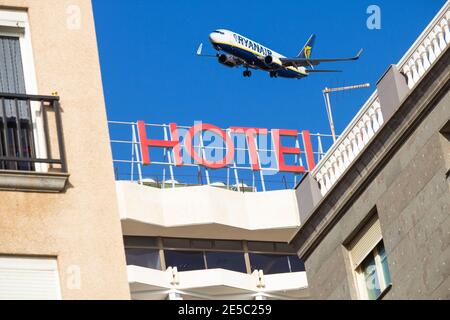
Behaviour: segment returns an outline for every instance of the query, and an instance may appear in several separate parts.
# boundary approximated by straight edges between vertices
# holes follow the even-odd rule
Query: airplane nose
[[[211,33],[209,36],[210,42],[214,44],[215,43],[219,42],[218,35],[217,33]]]

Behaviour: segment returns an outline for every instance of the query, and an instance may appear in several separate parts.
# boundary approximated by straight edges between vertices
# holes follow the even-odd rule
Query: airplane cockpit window
[[[218,33],[224,35],[224,32],[217,30],[212,33]]]

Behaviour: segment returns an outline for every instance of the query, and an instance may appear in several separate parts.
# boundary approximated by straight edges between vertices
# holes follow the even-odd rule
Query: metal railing
[[[0,170],[25,171],[48,171],[50,166],[60,172],[67,173],[67,167],[62,127],[61,110],[58,96],[50,96],[4,93],[0,93]],[[55,159],[52,155],[52,147],[57,147],[59,156]],[[53,113],[54,122],[49,123],[49,111]],[[56,137],[51,135],[55,131]],[[54,166],[59,166],[59,168],[54,168]]]
[[[178,186],[203,184],[223,187],[228,189],[262,191],[295,188],[301,176],[294,174],[279,174],[276,166],[264,167],[257,171],[253,170],[250,162],[240,163],[234,159],[233,163],[222,169],[216,170],[211,170],[202,166],[195,162],[182,164],[188,171],[175,173],[176,166],[174,158],[174,150],[169,148],[163,148],[163,157],[152,158],[152,167],[159,166],[163,171],[150,171],[143,165],[138,132],[136,122],[108,121],[110,129],[111,141],[113,152],[113,161],[115,168],[117,180],[128,180],[156,186],[163,188],[170,187],[174,188]],[[331,145],[332,136],[328,134],[311,133],[310,136],[313,147],[314,160],[318,162],[324,157],[327,146]],[[203,143],[203,139],[199,139],[198,144],[194,144],[194,148],[200,155],[213,150],[226,153],[226,146],[208,146]],[[156,131],[162,131],[165,140],[170,139],[170,126],[166,124],[151,124],[147,123],[146,127]],[[261,146],[257,138],[255,144],[258,154],[274,155],[276,151],[268,142],[266,147]],[[301,153],[293,158],[295,164],[306,167],[305,150],[301,148]],[[248,144],[234,147],[236,153],[249,154]],[[295,142],[296,147],[300,147],[303,142],[303,134],[299,132]],[[189,126],[178,125],[177,128],[181,130],[189,130]],[[130,138],[117,139],[119,132]],[[127,151],[118,152],[121,146],[125,147]],[[230,134],[228,129],[222,129],[225,133]],[[119,130],[121,126],[125,131]],[[179,182],[180,177],[184,182]],[[272,131],[268,130],[270,136]]]
[[[370,142],[385,122],[382,113],[377,91],[375,91],[347,127],[341,136],[318,164],[312,172],[312,175],[319,183],[322,194],[324,197],[360,153]],[[450,44],[450,32],[449,28],[450,20],[450,0],[443,7],[397,65],[398,70],[405,76],[409,88],[411,91],[438,58]]]

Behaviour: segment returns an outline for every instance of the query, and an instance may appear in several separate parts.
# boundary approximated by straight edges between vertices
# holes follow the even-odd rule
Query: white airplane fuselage
[[[284,67],[279,59],[286,57],[264,46],[241,35],[231,31],[223,29],[219,29],[211,33],[209,37],[211,43],[216,50],[225,54],[219,56],[219,62],[229,67],[242,66],[253,69],[258,69],[270,72],[274,76],[288,78],[303,78],[308,76],[305,67]]]

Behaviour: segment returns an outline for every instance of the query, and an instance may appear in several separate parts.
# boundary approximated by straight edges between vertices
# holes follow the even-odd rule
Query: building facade
[[[0,93],[0,127],[1,131],[0,160],[0,299],[130,299],[128,286],[118,207],[116,202],[114,177],[97,47],[91,2],[87,0],[0,0]]]
[[[169,189],[154,188],[145,183],[115,181],[104,101],[91,2],[87,0],[1,0],[0,6],[0,221],[0,299],[141,299],[295,299],[308,297],[306,274],[294,248],[286,242],[295,235],[300,223],[294,190],[265,193],[242,193],[211,186]]]
[[[299,259],[293,246],[288,245],[288,240],[294,236],[300,225],[296,198],[293,190],[242,193],[212,186],[199,186],[161,189],[147,186],[133,182],[119,181],[117,187],[119,210],[121,215],[131,294],[133,299],[237,299],[241,300],[264,299],[303,299],[309,297],[306,275],[303,263]]]
[[[377,90],[315,170],[299,184],[297,191],[303,224],[293,241],[306,265],[309,287],[312,299],[450,299],[450,99],[449,86],[450,70],[449,33],[450,5],[448,1],[399,63],[390,67],[377,84]],[[378,114],[370,111],[374,104],[380,109]]]
[[[305,161],[310,172],[304,176],[295,189],[256,192],[236,175],[234,186],[207,181],[206,185],[181,184],[171,178],[162,182],[142,178],[141,166],[145,164],[140,136],[146,131],[144,122],[136,134],[139,123],[116,123],[133,127],[133,141],[121,143],[131,144],[133,159],[130,163],[133,177],[136,162],[140,177],[137,181],[115,179],[104,101],[91,2],[86,0],[0,0],[0,299],[134,299],[138,300],[223,299],[257,300],[270,299],[361,299],[450,298],[450,177],[450,101],[449,88],[450,1],[445,5],[398,63],[389,67],[378,83],[376,90],[328,152],[319,154],[321,161],[315,166],[313,155]],[[299,140],[313,152],[309,133],[287,130],[300,146]],[[167,141],[155,143],[176,159],[166,131]],[[283,148],[279,142],[277,155],[297,154],[296,148]],[[169,131],[171,126],[155,125]]]

